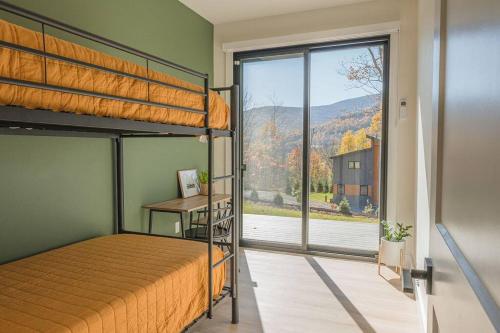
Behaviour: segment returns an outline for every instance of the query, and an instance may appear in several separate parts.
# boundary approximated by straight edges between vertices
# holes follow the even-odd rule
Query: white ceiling
[[[311,10],[334,7],[344,5],[369,1],[373,0],[178,0],[212,23],[215,24],[252,19],[263,17],[300,12]]]

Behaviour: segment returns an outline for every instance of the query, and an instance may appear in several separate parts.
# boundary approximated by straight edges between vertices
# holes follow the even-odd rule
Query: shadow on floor
[[[313,269],[322,280],[325,284],[351,317],[361,330],[364,333],[377,333],[374,329],[356,307],[342,291],[338,286],[327,273],[313,257],[307,256],[305,258]]]

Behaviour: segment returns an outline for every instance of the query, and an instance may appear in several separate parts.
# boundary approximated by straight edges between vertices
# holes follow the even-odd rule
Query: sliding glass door
[[[332,248],[348,252],[353,251],[373,252],[378,250],[379,234],[381,160],[382,112],[384,81],[384,54],[385,44],[374,44],[335,48],[318,49],[311,51],[310,84],[310,130],[311,140],[310,151],[309,222],[308,244],[312,247]]]
[[[236,54],[235,76],[241,87],[242,149],[244,167],[243,192],[242,243],[255,243],[308,250],[337,251],[362,254],[375,254],[378,248],[380,227],[378,222],[384,217],[385,179],[385,143],[387,139],[385,128],[387,103],[388,39],[384,37],[367,40],[248,52]]]
[[[243,181],[243,200],[242,235],[243,239],[254,241],[298,245],[302,244],[302,215],[301,194],[302,170],[301,165],[303,141],[303,127],[304,57],[300,52],[291,54],[259,57],[245,59],[241,64],[242,92],[242,138],[243,162],[245,166]]]

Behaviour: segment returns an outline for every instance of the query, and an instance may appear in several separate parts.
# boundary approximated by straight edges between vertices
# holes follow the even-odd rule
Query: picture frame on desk
[[[197,169],[189,169],[185,170],[178,170],[178,179],[181,190],[182,198],[186,198],[201,194],[200,193],[200,189],[201,191],[200,184],[198,178],[198,174]]]

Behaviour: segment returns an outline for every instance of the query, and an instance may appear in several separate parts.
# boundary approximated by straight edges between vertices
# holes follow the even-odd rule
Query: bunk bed
[[[0,331],[19,332],[47,331],[56,332],[178,332],[186,329],[204,315],[212,319],[214,306],[227,295],[232,299],[232,323],[238,323],[238,252],[240,204],[239,131],[239,86],[210,89],[208,75],[7,3],[0,0],[0,10],[28,19],[41,25],[40,33],[0,20],[0,134],[94,137],[111,138],[113,145],[114,184],[114,234],[87,240],[0,265]],[[231,182],[231,213],[223,218],[217,218],[213,202],[213,187],[209,186],[208,201],[207,240],[186,239],[126,230],[124,218],[123,138],[207,136],[209,184],[227,180]],[[46,27],[51,27],[144,59],[145,67],[45,34]],[[214,140],[220,137],[231,139],[231,174],[214,176]],[[153,62],[203,81],[202,87],[150,69]],[[232,218],[231,240],[227,242],[214,242],[213,229]],[[230,94],[230,108],[221,96],[222,92]],[[230,285],[226,286],[226,265],[229,261]]]

